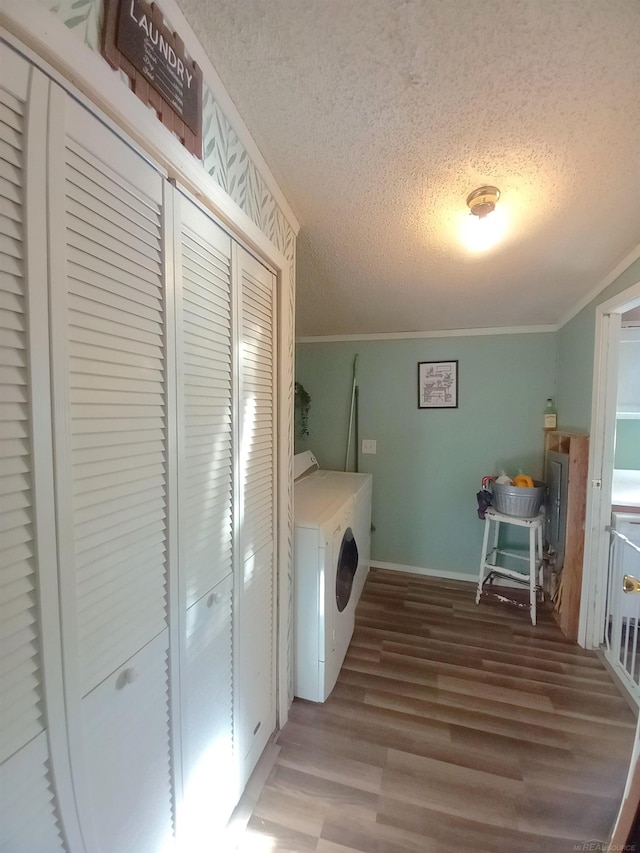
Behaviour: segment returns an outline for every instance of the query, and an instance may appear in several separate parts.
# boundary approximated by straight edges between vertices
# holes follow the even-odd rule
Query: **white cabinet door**
[[[167,680],[168,632],[163,632],[82,700],[82,730],[85,748],[87,788],[93,809],[94,826],[102,853],[162,853],[171,849],[173,829],[171,816],[169,747],[168,743],[169,713],[167,694]]]
[[[242,785],[246,782],[276,725],[275,694],[275,644],[274,523],[275,436],[274,278],[271,273],[243,249],[238,248],[237,268],[240,287],[239,310],[239,381],[240,415],[238,538],[239,544],[238,612],[235,624],[237,632],[237,735]]]
[[[183,591],[183,609],[190,606],[232,571],[233,446],[232,405],[231,238],[204,212],[180,193],[175,192],[176,323],[179,507],[179,534],[180,574]]]
[[[69,657],[77,655],[80,695],[85,695],[166,627],[167,469],[166,329],[164,295],[162,199],[163,183],[161,175],[82,107],[64,94],[55,105],[55,116],[65,118],[63,148],[52,163],[52,241],[60,248],[52,269],[54,380],[59,499],[67,629],[75,627],[66,650]]]
[[[88,847],[107,853],[157,851],[172,827],[168,725],[167,603],[169,535],[169,504],[171,421],[169,417],[163,203],[164,178],[133,149],[58,87],[52,85],[50,106],[49,173],[54,439],[65,684],[75,788]],[[139,681],[120,690],[114,683],[122,666],[139,655],[143,655]]]
[[[180,694],[182,758],[182,791],[179,800],[177,829],[181,845],[194,853],[215,849],[215,834],[229,817],[237,791],[233,763],[232,688],[232,647],[231,643],[233,544],[233,474],[231,258],[231,238],[198,206],[177,190],[174,194],[175,313],[176,329],[178,484],[178,532],[180,607]]]
[[[232,579],[230,575],[187,610],[181,683],[182,687],[183,799],[178,821],[179,840],[184,849],[197,853],[214,850],[216,833],[224,826],[236,802],[237,784],[234,765],[232,703]]]

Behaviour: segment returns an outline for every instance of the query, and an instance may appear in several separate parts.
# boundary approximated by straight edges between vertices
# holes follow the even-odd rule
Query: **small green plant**
[[[294,405],[295,433],[296,437],[300,438],[309,434],[308,421],[311,399],[301,383],[295,381],[294,392]]]

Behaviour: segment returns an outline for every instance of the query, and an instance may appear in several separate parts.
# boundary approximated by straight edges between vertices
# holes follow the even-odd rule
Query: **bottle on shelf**
[[[557,428],[557,414],[553,399],[551,397],[547,398],[544,413],[544,430],[553,430]]]

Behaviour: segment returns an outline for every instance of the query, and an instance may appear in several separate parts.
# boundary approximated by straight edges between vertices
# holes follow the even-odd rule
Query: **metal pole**
[[[348,466],[351,444],[351,438],[354,414],[355,394],[357,375],[357,367],[358,355],[356,354],[354,358],[353,367],[353,374],[351,398],[349,421],[346,456],[345,461],[345,471],[348,471]]]
[[[359,386],[356,384],[355,391],[355,426],[354,431],[355,447],[354,452],[355,472],[359,472],[359,394]]]

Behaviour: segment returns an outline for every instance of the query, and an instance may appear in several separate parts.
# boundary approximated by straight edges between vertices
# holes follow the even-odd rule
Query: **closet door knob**
[[[138,675],[137,669],[134,667],[129,667],[120,672],[115,683],[116,689],[120,690],[137,679]]]
[[[214,603],[218,603],[221,599],[220,593],[212,593],[208,596],[206,604],[209,609]]]

